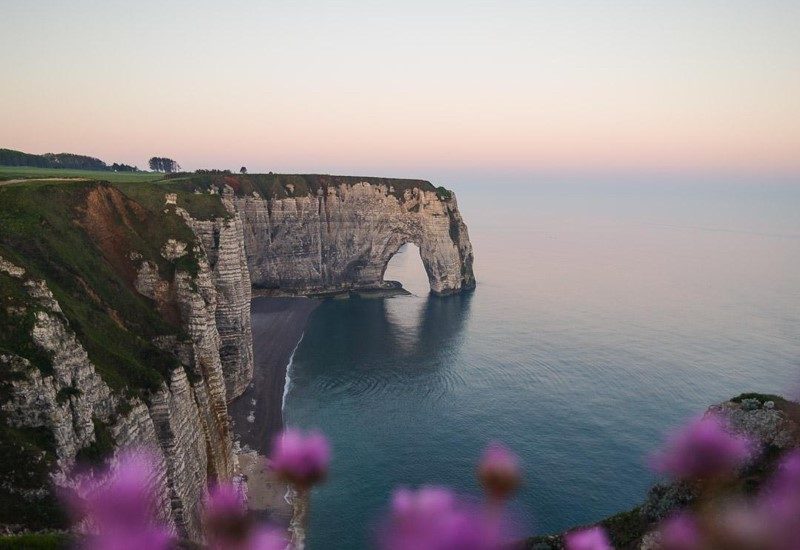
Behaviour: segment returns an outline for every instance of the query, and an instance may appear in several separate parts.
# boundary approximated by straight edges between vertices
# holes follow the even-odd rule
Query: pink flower
[[[460,499],[448,489],[433,487],[424,487],[415,492],[405,489],[398,489],[393,496],[390,515],[381,533],[379,547],[384,550],[493,550],[503,547],[504,538],[503,519]]]
[[[658,471],[665,472],[680,478],[704,478],[732,474],[746,461],[750,454],[751,444],[747,438],[731,434],[728,424],[723,419],[715,415],[707,415],[691,422],[683,428],[673,433],[669,438],[665,449],[654,457],[654,466]]]
[[[757,501],[756,507],[759,515],[764,523],[775,548],[784,549],[794,549],[800,530],[800,450],[793,450],[784,455],[778,465],[775,472],[762,491]]]
[[[254,525],[246,509],[244,500],[240,491],[231,483],[222,483],[217,485],[210,491],[205,503],[203,518],[203,523],[206,530],[210,550],[284,550],[288,543],[284,531],[270,526],[258,526]]]
[[[702,538],[698,524],[695,518],[687,513],[680,513],[669,518],[662,523],[660,529],[660,544],[659,548],[662,550],[698,550],[702,548]]]
[[[84,540],[83,549],[98,550],[146,548],[150,550],[169,549],[172,537],[169,528],[156,520],[156,496],[152,481],[155,476],[156,459],[152,453],[142,450],[127,450],[119,455],[116,468],[109,469],[97,478],[86,478],[79,485],[78,492],[83,499],[71,498],[74,515],[86,520],[86,526],[94,532]]]
[[[203,522],[211,548],[236,548],[243,547],[250,535],[251,525],[244,506],[244,502],[239,492],[231,483],[221,483],[211,489],[205,503],[203,514]]]
[[[151,480],[154,476],[156,458],[151,453],[139,450],[123,452],[119,458],[117,468],[105,475],[105,482],[97,486],[87,497],[87,511],[95,521],[106,527],[129,527],[133,529],[152,521],[156,503],[156,496]]]
[[[326,437],[317,431],[304,435],[301,431],[293,429],[286,429],[283,433],[276,437],[270,459],[270,468],[286,481],[293,484],[300,490],[304,490],[321,481],[326,477],[330,456],[330,448]]]
[[[564,542],[566,550],[613,550],[606,533],[604,529],[598,526],[576,531],[567,534],[564,538]]]
[[[498,500],[505,500],[517,489],[521,481],[521,476],[518,457],[503,445],[494,441],[485,450],[478,467],[478,477],[487,494]]]
[[[247,546],[247,550],[285,550],[288,545],[288,541],[283,530],[277,528],[267,527],[260,527],[251,536]]]

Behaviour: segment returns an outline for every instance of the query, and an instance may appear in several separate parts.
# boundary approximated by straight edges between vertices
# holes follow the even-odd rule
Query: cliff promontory
[[[227,404],[244,392],[254,375],[250,310],[251,288],[268,288],[295,293],[322,293],[381,287],[387,262],[405,242],[418,244],[433,292],[444,294],[474,287],[472,248],[453,194],[424,181],[289,175],[180,175],[159,181],[29,180],[0,185],[0,454],[0,530],[8,532],[65,527],[54,495],[57,487],[68,488],[79,465],[113,461],[120,447],[145,446],[155,450],[162,466],[153,482],[160,496],[160,514],[179,535],[196,540],[203,537],[197,508],[212,480],[230,478],[239,472]]]

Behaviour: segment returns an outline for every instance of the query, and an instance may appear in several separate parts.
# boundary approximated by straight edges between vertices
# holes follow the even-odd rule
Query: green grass
[[[73,547],[74,543],[72,537],[66,534],[58,533],[38,533],[36,534],[25,534],[0,536],[0,550],[8,549],[25,550],[54,550],[67,549]]]
[[[9,276],[4,273],[0,273],[0,352],[10,352],[28,359],[34,367],[46,374],[52,372],[52,364],[50,356],[32,342],[30,335],[35,319],[35,313],[38,309],[24,287],[21,280]],[[12,374],[3,369],[0,373],[0,384]]]
[[[781,396],[773,394],[749,393],[743,393],[731,399],[732,402],[739,403],[746,399],[756,399],[762,406],[765,402],[772,401],[776,410],[783,412],[788,415],[796,421],[800,423],[800,404],[788,400]]]
[[[55,464],[54,453],[55,445],[52,432],[47,428],[14,428],[8,425],[5,413],[0,413],[0,491],[0,525],[9,524],[20,524],[29,529],[60,528],[66,526],[66,520],[54,495],[49,490],[39,496],[38,491],[49,488],[49,474]],[[23,491],[29,496],[24,496],[17,491]]]
[[[317,194],[318,190],[345,185],[351,185],[362,182],[367,182],[374,185],[385,185],[394,196],[402,196],[407,189],[419,188],[428,191],[436,191],[430,182],[423,180],[358,176],[338,176],[319,174],[248,174],[244,175],[234,174],[190,174],[182,173],[167,176],[168,181],[172,181],[187,190],[200,189],[204,191],[213,188],[220,189],[226,185],[232,187],[237,195],[247,196],[257,191],[261,197],[279,199]]]
[[[158,181],[164,179],[164,174],[151,172],[119,172],[91,170],[63,169],[28,167],[0,166],[0,180],[21,179],[66,178],[81,178],[100,181],[144,183]]]
[[[128,274],[119,266],[120,258],[107,258],[94,236],[86,228],[86,222],[82,217],[87,196],[92,190],[108,188],[108,184],[93,182],[37,183],[0,187],[0,255],[27,269],[31,276],[45,279],[76,334],[104,379],[114,388],[137,394],[147,393],[160,385],[168,371],[176,365],[176,360],[153,346],[150,340],[156,335],[180,333],[179,327],[165,320],[152,301],[140,295],[132,288],[133,266]],[[141,216],[135,215],[132,202],[114,217],[112,230],[119,235],[120,257],[124,260],[130,251],[136,251],[157,263],[164,279],[171,279],[175,266],[160,256],[160,247],[171,237],[193,243],[193,233],[177,215],[145,210]],[[22,331],[7,337],[11,341],[0,344],[11,351],[27,350],[18,340],[30,332],[25,324]],[[30,349],[24,354],[41,368],[47,367],[46,358],[38,357]],[[14,282],[7,277],[0,279],[5,288],[11,288]],[[27,300],[17,289],[14,300]],[[15,321],[5,312],[7,326]]]
[[[32,189],[31,185],[46,183],[57,185],[64,185],[74,182],[50,182],[42,181],[52,178],[78,178],[111,183],[126,195],[154,212],[164,209],[164,194],[175,192],[178,196],[178,205],[187,210],[194,218],[204,220],[220,217],[226,218],[230,216],[217,195],[194,193],[198,186],[179,181],[165,179],[165,174],[150,172],[119,172],[103,171],[0,166],[0,186],[4,180],[24,179],[28,181],[6,184],[5,187],[26,187]]]

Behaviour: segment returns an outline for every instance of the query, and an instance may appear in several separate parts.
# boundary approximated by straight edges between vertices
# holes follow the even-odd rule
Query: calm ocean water
[[[630,508],[640,502],[653,478],[644,461],[666,430],[711,404],[746,391],[794,394],[800,381],[800,185],[652,185],[454,186],[474,244],[478,287],[472,294],[443,298],[427,297],[427,283],[417,251],[410,247],[393,259],[386,278],[400,280],[418,296],[326,302],[317,309],[294,357],[285,411],[288,424],[321,428],[331,438],[335,453],[330,480],[313,494],[309,539],[310,548],[360,548],[368,545],[371,529],[396,485],[446,484],[468,493],[478,493],[472,472],[481,450],[489,440],[500,439],[523,457],[527,483],[513,504],[531,533],[555,531]]]

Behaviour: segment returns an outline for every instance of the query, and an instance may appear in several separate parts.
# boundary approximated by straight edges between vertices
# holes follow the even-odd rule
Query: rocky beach
[[[291,517],[291,508],[284,499],[286,489],[284,484],[275,480],[265,467],[264,458],[269,451],[272,439],[282,428],[282,404],[288,364],[302,336],[310,315],[319,304],[318,300],[299,297],[255,297],[251,304],[251,314],[254,337],[253,345],[254,365],[253,377],[243,394],[228,405],[235,441],[241,449],[239,456],[241,470],[248,480],[248,505],[258,517],[273,519],[287,525]]]

